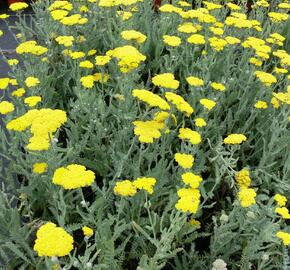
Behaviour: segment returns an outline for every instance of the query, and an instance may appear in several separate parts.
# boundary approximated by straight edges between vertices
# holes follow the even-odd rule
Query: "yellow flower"
[[[153,143],[154,139],[160,138],[161,137],[161,133],[160,131],[165,127],[165,123],[160,121],[152,120],[148,121],[134,121],[133,123],[135,127],[134,128],[134,133],[137,137],[138,136],[140,142],[145,143]]]
[[[201,224],[198,220],[194,219],[192,219],[189,221],[190,225],[194,226],[198,229],[202,228],[201,227]]]
[[[200,103],[208,110],[210,110],[216,106],[216,102],[210,99],[200,99]]]
[[[162,110],[169,110],[170,108],[169,104],[166,101],[156,94],[144,89],[135,89],[132,91],[132,95],[142,101],[147,103],[148,104],[153,107],[158,107]]]
[[[190,22],[186,22],[178,26],[178,31],[184,33],[195,33],[202,28],[198,25],[194,25],[194,24]]]
[[[40,82],[38,78],[31,76],[29,77],[27,77],[25,81],[26,86],[29,87],[33,87],[37,86]]]
[[[192,155],[188,154],[180,153],[176,153],[174,157],[175,157],[175,161],[179,164],[178,165],[185,169],[189,169],[193,166],[194,158]]]
[[[38,174],[42,174],[42,173],[46,172],[47,168],[47,163],[43,163],[45,162],[41,163],[37,163],[33,164],[33,172]]]
[[[54,10],[50,12],[51,16],[54,20],[60,21],[61,20],[68,15],[69,12],[65,10]]]
[[[33,136],[29,139],[29,143],[26,148],[33,151],[38,151],[47,150],[49,147],[49,139],[52,138],[53,133],[63,124],[67,121],[67,117],[65,112],[60,110],[44,109],[38,110],[34,109],[29,111],[23,115],[9,122],[6,126],[8,130],[12,130],[21,132],[31,126],[30,131]]]
[[[240,188],[247,188],[249,187],[251,183],[250,172],[248,169],[242,169],[242,170],[236,173],[235,177],[238,184]]]
[[[57,44],[64,45],[65,47],[69,47],[73,45],[74,37],[72,36],[58,36],[55,40],[59,43]]]
[[[104,66],[106,64],[110,62],[111,58],[110,56],[96,56],[95,61],[96,65],[100,66]]]
[[[224,143],[227,144],[241,144],[241,143],[246,141],[247,139],[247,137],[245,135],[241,134],[232,134],[228,135],[224,140]]]
[[[194,112],[194,111],[190,104],[185,101],[182,96],[175,94],[171,92],[166,92],[165,95],[166,99],[177,107],[177,109],[183,113],[188,117]]]
[[[18,64],[20,62],[16,59],[10,59],[7,61],[9,66],[13,66]]]
[[[18,88],[18,89],[12,92],[12,96],[18,97],[22,97],[25,93],[25,92],[24,88]]]
[[[276,236],[282,240],[284,245],[287,246],[290,244],[290,234],[282,231],[278,231],[276,234]]]
[[[196,126],[199,127],[203,127],[207,125],[206,121],[202,118],[196,118],[194,121]]]
[[[6,19],[10,17],[8,14],[2,13],[4,14],[0,14],[0,19]]]
[[[120,16],[123,21],[125,21],[129,19],[133,16],[133,13],[128,11],[123,11],[119,10],[118,12],[117,10],[117,15]]]
[[[146,190],[149,194],[152,194],[153,192],[153,188],[156,183],[156,179],[155,178],[147,177],[140,177],[142,178],[137,178],[137,179],[133,181],[133,185],[138,189],[142,189]]]
[[[89,186],[94,182],[95,178],[95,173],[92,171],[88,170],[87,171],[85,166],[75,164],[71,164],[66,167],[62,167],[55,170],[52,180],[54,184],[62,186],[65,189],[75,189],[77,188]]]
[[[23,2],[17,2],[12,4],[9,6],[9,10],[10,9],[13,11],[18,11],[24,9],[28,7],[28,4],[27,4]]]
[[[175,80],[174,74],[170,73],[165,73],[157,75],[152,78],[152,82],[154,85],[170,89],[177,89],[179,86],[179,81]]]
[[[53,223],[49,222],[39,228],[36,235],[37,237],[33,249],[37,252],[38,256],[53,256],[60,257],[65,256],[69,254],[73,248],[73,237],[66,232],[63,228],[57,226]]]
[[[201,135],[199,133],[188,128],[180,128],[179,131],[178,137],[181,139],[189,140],[190,143],[194,145],[197,144],[199,144],[201,141]]]
[[[124,181],[117,182],[114,188],[114,193],[118,195],[125,196],[134,196],[137,192],[137,190],[135,186],[132,182],[128,180],[124,180]]]
[[[87,226],[83,226],[82,228],[83,234],[87,237],[89,237],[93,235],[94,233],[94,232],[91,228]]]
[[[277,213],[285,219],[290,219],[290,215],[288,209],[285,207],[279,207],[275,209],[276,214]]]
[[[259,101],[256,102],[254,106],[255,108],[260,109],[267,109],[268,107],[268,106],[267,102],[259,100]]]
[[[87,54],[88,56],[92,56],[96,54],[97,52],[98,51],[94,49],[90,49],[92,50],[89,50]]]
[[[255,71],[255,74],[262,83],[267,86],[271,86],[272,84],[277,82],[276,76],[275,78],[272,74],[261,71]]]
[[[0,114],[3,114],[4,115],[9,113],[15,110],[15,109],[14,105],[10,102],[6,101],[2,101],[1,103],[0,101]]]
[[[94,76],[96,82],[106,83],[109,79],[109,74],[105,73],[95,73]]]
[[[3,90],[7,89],[9,85],[10,79],[8,78],[0,78],[0,89]]]
[[[185,172],[187,173],[182,174],[182,179],[185,184],[188,184],[191,188],[195,189],[199,187],[201,182],[203,181],[201,180],[203,180],[201,176],[197,175],[194,174],[190,172]]]
[[[277,202],[279,206],[285,206],[287,202],[287,198],[284,196],[280,194],[276,194],[274,197],[274,200]]]
[[[177,36],[163,35],[163,39],[164,43],[170,46],[175,47],[179,46],[181,43],[181,39],[178,37]]]
[[[274,108],[277,109],[281,106],[280,105],[279,101],[276,97],[272,97],[271,99],[271,103]]]
[[[78,59],[82,58],[86,55],[84,54],[86,53],[78,51],[72,52],[73,51],[68,51],[68,55],[73,59],[75,60]]]
[[[177,193],[180,198],[179,199],[175,206],[177,210],[184,212],[188,212],[194,214],[198,211],[198,209],[200,202],[200,191],[197,189],[188,188],[188,189],[182,188],[184,189],[179,189]]]
[[[88,76],[81,77],[80,81],[84,87],[89,88],[93,88],[95,79],[96,78],[92,75],[86,75]]]
[[[189,43],[197,45],[201,45],[205,44],[205,41],[204,36],[203,36],[199,34],[194,34],[190,36],[187,40]]]
[[[256,195],[256,192],[251,188],[243,188],[239,191],[238,195],[240,203],[242,207],[248,207],[256,203],[255,199]]]
[[[187,77],[186,79],[189,85],[196,87],[201,86],[205,85],[204,84],[204,81],[201,79],[197,77],[191,76]]]
[[[79,67],[84,68],[90,69],[93,68],[93,63],[87,60],[83,61],[81,61],[79,65]]]
[[[40,101],[41,103],[42,98],[39,96],[32,96],[28,97],[24,99],[24,103],[28,105],[29,107],[33,107],[37,105]]]
[[[216,90],[221,91],[225,91],[226,88],[225,87],[223,84],[217,82],[213,82],[212,84],[211,82],[211,87]]]
[[[140,32],[133,30],[126,30],[121,32],[121,37],[126,40],[133,40],[140,44],[145,42],[147,38],[145,35]]]

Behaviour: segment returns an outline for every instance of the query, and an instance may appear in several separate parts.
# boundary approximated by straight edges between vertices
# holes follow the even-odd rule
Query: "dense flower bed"
[[[6,163],[1,164],[4,180],[0,206],[0,262],[10,269],[231,269],[290,269],[290,260],[287,247],[290,243],[289,210],[290,148],[289,115],[290,95],[290,40],[289,1],[257,1],[249,8],[249,1],[195,1],[195,9],[186,1],[163,2],[158,11],[151,1],[133,0],[110,0],[58,1],[46,0],[32,4],[35,12],[34,27],[29,29],[21,16],[16,37],[19,42],[16,51],[20,59],[6,59],[12,70],[9,78],[0,78],[0,89],[9,100],[0,100],[0,112],[3,116],[6,129],[1,131],[0,155]],[[27,3],[15,3],[9,7],[20,16]],[[6,20],[9,15],[0,14],[0,19]]]

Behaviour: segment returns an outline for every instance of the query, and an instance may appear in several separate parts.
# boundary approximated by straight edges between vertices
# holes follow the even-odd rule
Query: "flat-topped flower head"
[[[192,155],[183,153],[176,153],[174,157],[176,162],[178,163],[178,165],[185,169],[189,169],[193,166],[194,158]]]
[[[188,128],[180,128],[179,131],[178,137],[181,139],[185,140],[189,140],[190,143],[194,145],[198,144],[202,141],[201,136],[199,133]]]
[[[176,90],[179,86],[179,81],[175,80],[174,74],[170,73],[165,73],[157,75],[152,78],[152,83],[157,86],[165,88],[172,89]]]
[[[132,30],[126,30],[121,32],[121,37],[126,40],[131,40],[135,41],[140,44],[145,42],[147,38],[145,35],[138,31]]]
[[[195,174],[190,172],[185,172],[187,173],[182,174],[182,179],[184,183],[188,185],[192,188],[195,189],[199,187],[201,182],[203,181],[201,180],[203,180],[201,176]]]
[[[188,117],[194,112],[194,110],[188,102],[184,100],[185,99],[181,96],[171,92],[166,92],[165,95],[166,99],[170,102],[175,105],[177,109],[183,113]]]
[[[164,35],[163,38],[164,43],[170,46],[175,47],[179,46],[181,44],[181,40],[180,38],[176,36]]]
[[[135,195],[137,193],[137,189],[135,185],[130,181],[129,180],[125,180],[123,181],[117,182],[114,188],[114,193],[117,195],[123,196],[127,196],[131,197]]]
[[[32,248],[37,252],[38,256],[60,257],[68,255],[72,251],[73,247],[73,241],[74,243],[73,237],[69,234],[62,228],[56,226],[56,224],[49,222],[39,228],[36,234],[35,246]]]
[[[156,183],[156,179],[152,177],[140,177],[133,181],[133,185],[138,189],[142,189],[147,191],[150,195],[151,194],[153,193],[153,189]]]
[[[282,207],[286,205],[287,201],[287,198],[283,195],[279,194],[275,194],[274,199],[277,203],[278,205]]]
[[[17,3],[13,3],[9,6],[9,10],[10,9],[13,11],[19,11],[24,9],[28,7],[28,4],[23,2],[15,2]]]
[[[132,95],[138,99],[146,103],[152,107],[157,107],[161,109],[162,110],[169,110],[170,108],[169,104],[166,101],[156,94],[144,89],[135,89],[132,91]]]
[[[14,105],[13,104],[13,103],[7,101],[3,101],[1,102],[0,103],[0,114],[3,114],[4,115],[14,111],[15,109]]]
[[[276,234],[277,237],[282,240],[284,245],[286,246],[290,245],[290,234],[286,232],[280,231],[279,230]]]
[[[240,188],[245,188],[249,187],[251,183],[250,172],[248,169],[242,169],[242,170],[236,173],[235,177],[238,184]]]
[[[88,170],[87,171],[85,166],[75,164],[71,164],[66,167],[62,167],[55,170],[52,180],[54,184],[62,186],[65,189],[74,189],[89,186],[93,183],[95,179],[95,175],[93,171]]]
[[[87,226],[83,226],[82,229],[84,236],[89,237],[93,235],[94,233],[93,229],[91,229],[91,228]]]
[[[227,144],[241,144],[241,143],[246,141],[247,139],[247,137],[245,135],[241,134],[232,134],[228,135],[224,140],[224,143]]]
[[[245,208],[250,206],[256,203],[255,198],[257,194],[256,193],[253,188],[243,188],[239,191],[238,196],[241,206]]]

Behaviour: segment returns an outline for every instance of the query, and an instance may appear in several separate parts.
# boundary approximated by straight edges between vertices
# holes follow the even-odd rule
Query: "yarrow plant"
[[[46,0],[33,2],[34,19],[31,27],[23,18],[25,3],[13,3],[9,9],[20,19],[18,24],[9,26],[9,14],[0,14],[0,20],[5,20],[18,42],[16,49],[17,58],[2,57],[10,69],[8,77],[0,78],[0,108],[1,126],[0,145],[1,189],[0,196],[0,266],[4,269],[146,269],[288,269],[290,237],[289,188],[290,166],[289,142],[290,100],[290,4],[288,0],[266,1],[204,1],[86,0],[82,1]],[[0,29],[0,40],[6,37],[5,29]]]

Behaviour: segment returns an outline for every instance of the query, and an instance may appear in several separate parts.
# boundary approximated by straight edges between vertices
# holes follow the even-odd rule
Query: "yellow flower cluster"
[[[260,81],[265,85],[267,86],[271,86],[273,84],[277,82],[277,81],[276,77],[269,73],[260,71],[255,71],[255,74]]]
[[[29,140],[29,144],[27,145],[27,149],[34,151],[48,150],[49,146],[49,142],[52,137],[53,133],[56,132],[59,127],[67,121],[67,117],[65,112],[60,110],[44,109],[36,110],[38,109],[29,110],[29,111],[23,115],[9,122],[6,127],[10,130],[19,131],[23,131],[31,126],[30,130],[33,136]]]
[[[23,2],[15,2],[17,3],[13,3],[9,6],[9,10],[10,9],[13,11],[17,11],[22,10],[28,7],[28,4]]]
[[[133,123],[135,127],[134,128],[134,134],[138,137],[140,142],[145,143],[153,143],[154,139],[157,139],[161,137],[161,131],[166,128],[165,122],[166,118],[170,115],[166,112],[166,117],[158,118],[159,114],[156,115],[152,120],[146,121],[134,121]]]
[[[257,194],[256,193],[253,188],[243,188],[239,191],[238,195],[240,203],[242,207],[248,207],[256,203],[256,202],[255,198]]]
[[[87,237],[89,237],[93,235],[94,233],[94,232],[91,228],[87,226],[83,226],[82,228],[83,234]]]
[[[193,166],[194,158],[192,155],[183,153],[176,153],[174,157],[175,157],[175,161],[179,164],[178,165],[185,169],[189,169]]]
[[[170,89],[174,89],[174,90],[178,88],[179,86],[179,81],[175,80],[174,74],[170,73],[165,73],[157,75],[152,78],[152,83],[157,86]]]
[[[54,39],[56,40],[58,44],[63,45],[66,47],[69,47],[73,45],[74,37],[72,36],[59,36],[56,38]]]
[[[54,184],[62,186],[65,189],[74,189],[89,186],[93,183],[95,179],[95,175],[93,171],[87,170],[84,166],[76,164],[71,164],[66,167],[62,167],[55,170],[52,180]]]
[[[41,174],[45,172],[46,172],[48,166],[47,163],[43,162],[41,163],[35,163],[33,166],[33,172],[37,174]]]
[[[134,196],[137,192],[137,190],[141,190],[142,189],[151,194],[153,193],[153,189],[156,183],[156,179],[151,177],[140,177],[133,181],[127,180],[117,182],[114,188],[114,193],[118,195],[125,196]]]
[[[282,240],[284,245],[286,246],[290,245],[290,234],[286,232],[280,231],[279,230],[276,234],[276,236]]]
[[[68,255],[72,251],[73,247],[73,241],[74,243],[73,237],[69,234],[62,228],[51,222],[49,222],[40,227],[37,232],[36,237],[35,244],[33,248],[37,253],[39,257],[40,256],[60,257]]]
[[[170,102],[175,105],[178,110],[182,112],[188,117],[194,112],[194,111],[190,104],[185,101],[182,96],[176,94],[171,92],[166,92],[165,95],[166,99]]]
[[[197,77],[193,76],[190,76],[186,78],[187,81],[189,85],[196,87],[202,86],[204,85],[204,81],[201,79]]]
[[[2,101],[1,103],[0,101],[0,114],[3,114],[4,115],[14,111],[15,109],[14,105],[10,102],[6,101]]]
[[[121,32],[121,37],[125,40],[131,40],[135,41],[140,44],[145,42],[147,38],[145,35],[138,31],[132,30],[126,30]]]
[[[246,141],[247,139],[247,137],[245,135],[241,134],[234,134],[236,133],[228,135],[224,140],[224,143],[227,144],[241,144],[241,143]]]
[[[194,145],[197,144],[199,144],[201,141],[201,136],[198,132],[194,131],[189,128],[180,128],[178,137],[183,140],[189,140],[190,143]]]
[[[142,101],[148,104],[152,107],[157,107],[161,109],[162,110],[169,110],[170,108],[169,104],[166,101],[156,94],[144,89],[135,89],[132,91],[132,95]]]
[[[170,46],[175,47],[179,46],[181,44],[181,40],[180,38],[176,36],[164,35],[163,38],[164,43]]]
[[[248,169],[242,169],[241,171],[237,172],[235,176],[236,178],[236,180],[240,188],[245,188],[249,187],[251,183],[250,172]]]
[[[48,49],[40,45],[38,45],[36,41],[30,40],[32,41],[27,41],[19,44],[16,48],[16,52],[19,54],[32,54],[38,56],[42,55],[48,51]]]
[[[106,55],[112,57],[113,59],[113,57],[118,59],[118,64],[120,68],[121,72],[126,73],[131,71],[139,66],[141,62],[146,60],[146,56],[145,56],[138,51],[135,47],[128,45],[126,45],[122,47],[118,47],[112,50],[107,51]]]
[[[183,189],[179,189],[177,193],[179,198],[179,199],[175,206],[177,210],[184,212],[188,212],[194,214],[198,211],[198,209],[200,202],[200,196],[201,198],[200,192],[198,189],[188,188],[181,188]]]
[[[241,171],[237,172],[235,176],[240,190],[238,194],[238,196],[240,203],[242,207],[248,207],[256,203],[255,199],[256,195],[256,191],[255,193],[254,189],[250,188],[249,187],[251,183],[250,172],[248,169],[242,169]]]

